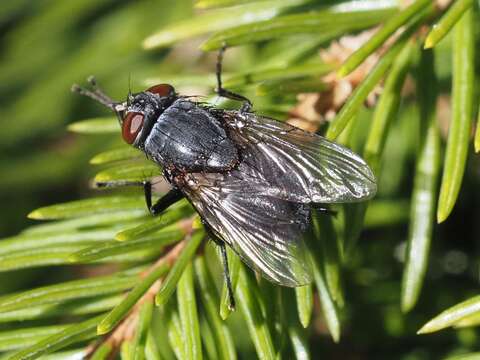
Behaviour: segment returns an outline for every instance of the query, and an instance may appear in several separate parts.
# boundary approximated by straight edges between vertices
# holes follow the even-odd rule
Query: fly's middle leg
[[[216,70],[217,85],[216,92],[219,96],[224,97],[229,99],[243,102],[240,111],[243,112],[251,112],[253,107],[253,106],[250,100],[244,96],[230,91],[224,88],[223,89],[221,76],[222,70],[223,57],[227,47],[224,43],[221,49],[220,49],[217,57]]]

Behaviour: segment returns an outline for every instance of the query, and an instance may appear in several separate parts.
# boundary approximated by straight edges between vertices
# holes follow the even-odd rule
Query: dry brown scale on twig
[[[376,52],[370,56],[355,70],[347,76],[340,78],[334,70],[322,78],[326,86],[326,90],[319,93],[306,93],[298,95],[298,105],[290,111],[289,123],[309,131],[316,131],[324,123],[332,120],[356,87],[362,82],[378,61],[385,48],[385,45]],[[320,50],[320,56],[325,63],[331,65],[336,69],[354,52],[370,39],[377,30],[377,28],[365,31],[353,36],[343,36],[338,40],[332,42],[328,48]],[[382,85],[377,85],[368,97],[366,102],[367,106],[374,106],[377,96],[381,91]]]
[[[344,77],[339,77],[335,70],[326,75],[322,79],[325,84],[326,89],[318,93],[303,93],[298,95],[298,103],[289,113],[289,123],[308,131],[316,132],[321,125],[332,120],[354,90],[365,78],[377,63],[386,50],[393,44],[404,29],[402,27],[386,41],[384,45],[367,58],[361,65],[348,75]],[[380,27],[376,27],[352,36],[346,35],[332,42],[328,48],[320,50],[320,56],[323,61],[336,69],[353,53],[369,40]],[[377,99],[383,88],[383,84],[379,83],[367,97],[365,105],[371,107],[375,105]],[[452,0],[438,0],[433,3],[439,12],[447,8]],[[411,5],[411,0],[401,1],[401,9]],[[422,27],[419,32],[426,35],[429,27]]]

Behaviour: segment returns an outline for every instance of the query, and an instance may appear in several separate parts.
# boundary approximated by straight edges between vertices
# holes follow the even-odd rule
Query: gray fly
[[[325,208],[325,204],[356,202],[371,198],[376,193],[376,180],[371,170],[364,160],[347,148],[285,123],[253,113],[250,101],[244,97],[224,89],[221,84],[221,50],[217,67],[218,95],[244,102],[240,110],[229,110],[217,108],[194,101],[189,97],[179,95],[171,85],[159,84],[137,94],[129,94],[127,102],[116,102],[102,92],[91,77],[92,91],[74,84],[73,90],[94,99],[110,108],[119,116],[123,139],[129,144],[139,149],[162,168],[164,177],[173,186],[169,192],[152,205],[151,196],[151,183],[147,181],[143,183],[147,205],[152,214],[158,214],[185,196],[199,214],[211,238],[220,246],[232,309],[234,304],[225,249],[225,244],[229,245],[245,263],[271,281],[284,286],[295,287],[311,282],[311,272],[305,256],[304,234],[309,225],[312,208]]]

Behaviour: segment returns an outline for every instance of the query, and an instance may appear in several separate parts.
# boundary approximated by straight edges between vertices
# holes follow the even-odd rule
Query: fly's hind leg
[[[242,106],[240,110],[242,112],[251,112],[253,107],[253,106],[250,100],[244,96],[230,91],[224,88],[223,89],[221,77],[222,69],[223,57],[226,50],[226,44],[224,44],[220,50],[217,57],[216,70],[217,85],[216,92],[219,96],[227,98],[233,100],[240,101],[242,102]]]
[[[228,306],[231,311],[235,311],[235,301],[232,283],[231,281],[227,255],[225,242],[216,236],[208,223],[202,218],[202,222],[207,233],[212,240],[219,246],[224,270],[224,276],[228,294],[229,302]]]

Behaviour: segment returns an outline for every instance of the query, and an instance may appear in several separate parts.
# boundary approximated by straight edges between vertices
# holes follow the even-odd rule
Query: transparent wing
[[[265,184],[258,182],[242,167],[227,174],[189,174],[187,184],[182,189],[202,217],[218,237],[232,247],[245,263],[262,274],[266,278],[271,281],[286,286],[295,287],[311,282],[311,272],[305,254],[305,245],[303,241],[303,235],[310,222],[310,212],[308,205],[290,202],[283,199],[267,196],[262,194]]]
[[[364,160],[347,148],[329,141],[321,136],[309,133],[285,123],[252,114],[241,114],[237,112],[230,112],[225,118],[230,126],[236,130],[237,141],[244,147],[245,159],[270,186],[270,195],[280,197],[291,201],[325,203],[355,202],[368,199],[374,196],[376,192],[376,180],[371,170]]]

